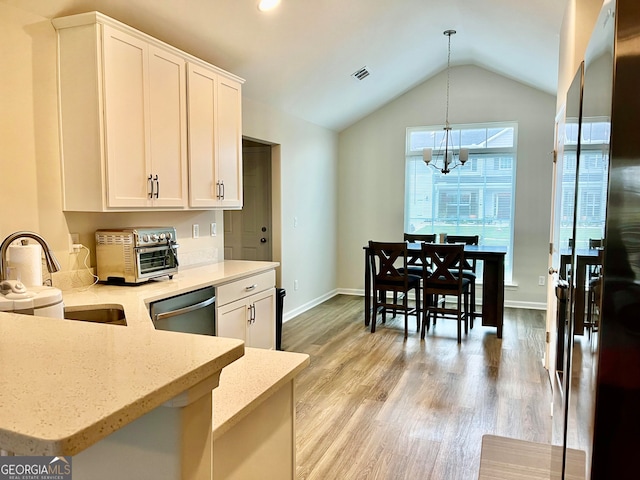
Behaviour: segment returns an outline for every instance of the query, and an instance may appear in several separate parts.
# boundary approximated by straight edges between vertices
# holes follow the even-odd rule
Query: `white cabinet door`
[[[218,156],[217,160],[218,170],[218,178],[221,185],[222,194],[220,200],[221,206],[227,208],[241,208],[243,203],[242,190],[242,153],[241,142],[242,132],[241,109],[241,84],[232,80],[219,75],[218,88],[217,121],[218,127]]]
[[[215,109],[217,82],[217,76],[214,72],[189,63],[188,68],[188,107],[189,129],[188,135],[189,149],[189,185],[190,207],[213,207],[218,205],[219,190],[216,167],[216,160]]]
[[[109,207],[143,207],[149,205],[148,178],[150,173],[148,128],[145,121],[148,117],[146,96],[147,88],[147,45],[144,41],[106,25],[103,28],[103,54],[105,137],[105,147],[107,188],[107,203]]]
[[[221,337],[236,338],[246,342],[247,338],[247,329],[249,318],[249,304],[246,298],[223,306],[218,307],[216,313],[216,335]]]
[[[189,170],[190,207],[213,207],[240,208],[242,204],[241,105],[241,84],[218,74],[212,70],[193,64],[188,64]]]
[[[255,295],[251,297],[252,306],[254,310],[253,315],[254,319],[248,326],[249,332],[247,342],[247,346],[268,349],[275,349],[275,287],[271,289]]]
[[[186,105],[186,79],[184,59],[150,45],[149,50],[149,96],[150,114],[149,119],[151,170],[152,201],[154,207],[186,207],[187,203]]]

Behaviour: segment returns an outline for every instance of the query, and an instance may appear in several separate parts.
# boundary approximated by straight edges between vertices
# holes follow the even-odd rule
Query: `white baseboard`
[[[505,307],[510,308],[517,308],[537,310],[547,310],[547,304],[543,302],[531,302],[513,301],[505,300]],[[354,289],[338,289],[337,292],[339,294],[360,296],[364,296],[364,290]],[[409,298],[413,298],[411,293]],[[481,303],[475,302],[479,305]]]
[[[283,314],[283,323],[288,321],[293,318],[305,312],[329,299],[339,294],[339,290],[334,290],[326,294],[316,298],[294,309]]]
[[[533,302],[513,301],[509,301],[505,300],[505,307],[510,308],[517,308],[535,310],[547,310],[547,304],[543,302]]]
[[[356,289],[336,289],[328,293],[310,301],[294,309],[283,314],[283,322],[286,322],[337,295],[348,295],[364,297],[364,290]],[[510,308],[517,308],[535,310],[547,310],[547,303],[538,302],[505,301],[505,307]]]

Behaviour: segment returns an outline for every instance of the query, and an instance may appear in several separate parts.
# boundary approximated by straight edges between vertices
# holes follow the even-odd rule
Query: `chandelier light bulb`
[[[430,148],[424,148],[423,151],[423,160],[425,164],[429,165],[432,159],[432,149]]]
[[[258,9],[261,11],[267,11],[272,9],[279,5],[280,1],[281,0],[260,0],[260,1],[258,5]]]

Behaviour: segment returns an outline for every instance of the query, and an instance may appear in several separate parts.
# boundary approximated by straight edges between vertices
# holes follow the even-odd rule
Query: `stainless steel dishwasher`
[[[216,335],[215,320],[215,290],[213,286],[201,289],[150,303],[150,312],[152,320],[156,329],[207,335]]]

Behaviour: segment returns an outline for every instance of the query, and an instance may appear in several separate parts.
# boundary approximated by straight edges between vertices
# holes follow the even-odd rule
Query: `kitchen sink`
[[[124,308],[120,305],[109,305],[98,307],[89,305],[87,306],[83,306],[65,307],[64,312],[64,318],[67,319],[91,322],[125,326],[127,325],[124,313]]]

